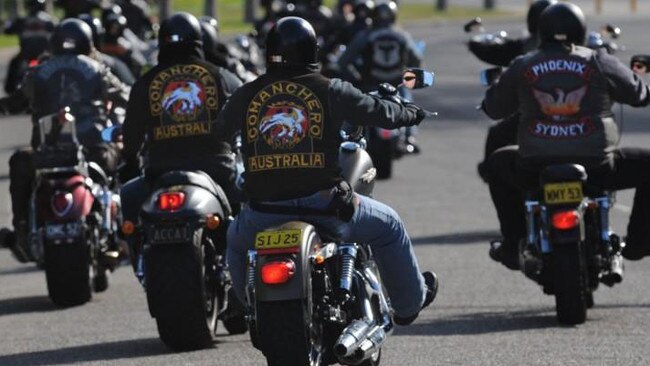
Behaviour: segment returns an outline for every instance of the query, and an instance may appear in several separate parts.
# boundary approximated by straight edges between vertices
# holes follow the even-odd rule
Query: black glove
[[[409,102],[403,104],[410,111],[416,114],[416,118],[409,124],[405,126],[410,126],[419,125],[424,119],[427,115],[426,111],[415,103],[407,103]]]

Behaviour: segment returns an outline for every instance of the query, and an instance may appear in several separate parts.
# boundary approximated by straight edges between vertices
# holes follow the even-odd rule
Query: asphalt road
[[[429,109],[440,112],[439,119],[422,124],[420,138],[423,154],[398,161],[393,179],[378,185],[375,196],[391,205],[402,215],[411,234],[422,268],[435,270],[441,277],[441,288],[435,304],[424,311],[414,325],[397,328],[384,347],[383,365],[650,365],[650,282],[650,261],[627,262],[625,282],[613,288],[601,287],[595,294],[596,306],[590,310],[587,323],[577,327],[563,327],[556,324],[553,298],[544,295],[536,284],[490,260],[487,255],[487,241],[496,235],[497,221],[485,186],[477,176],[475,167],[481,156],[488,119],[474,109],[484,90],[478,84],[478,72],[484,66],[468,54],[461,42],[466,39],[458,22],[438,25],[420,24],[409,26],[416,38],[427,40],[427,65],[436,71],[438,78],[436,88],[418,92],[415,98]],[[219,335],[215,348],[187,353],[170,353],[158,339],[155,323],[149,316],[144,293],[128,267],[118,268],[109,291],[97,295],[86,305],[62,310],[52,306],[47,297],[44,275],[33,266],[17,264],[6,250],[0,250],[0,365],[55,365],[76,364],[111,365],[263,365],[262,355],[252,348],[246,336]],[[596,19],[590,24],[594,29],[609,20],[621,25],[624,33],[622,41],[628,49],[619,56],[627,63],[631,54],[649,51],[647,41],[647,18],[618,16],[613,19]],[[26,116],[0,118],[0,161],[7,161],[12,151],[27,141],[30,127]],[[650,135],[647,110],[625,109],[625,135],[620,144],[634,146],[648,146]],[[9,223],[8,167],[4,162],[0,167],[0,225]],[[612,218],[616,232],[624,233],[631,200],[631,192],[622,192]],[[516,35],[523,26],[513,21],[495,22],[488,29],[505,29]]]

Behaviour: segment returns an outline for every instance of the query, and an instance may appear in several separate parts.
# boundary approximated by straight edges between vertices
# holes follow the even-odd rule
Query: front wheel
[[[585,267],[581,243],[555,245],[553,249],[553,285],[555,292],[557,320],[562,324],[572,325],[585,323],[586,319],[588,304],[588,298],[585,275]]]

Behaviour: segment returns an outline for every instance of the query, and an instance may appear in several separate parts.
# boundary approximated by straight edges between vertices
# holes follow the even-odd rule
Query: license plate
[[[182,243],[190,241],[192,238],[192,232],[187,224],[180,225],[168,225],[154,226],[149,229],[149,244],[161,244]]]
[[[258,232],[256,236],[255,243],[255,249],[280,249],[296,247],[300,245],[302,230],[298,229],[287,229],[288,230]]]
[[[68,222],[70,223],[56,224],[45,224],[45,237],[48,239],[52,239],[75,238],[81,236],[82,231],[82,227],[81,223],[77,222]]]
[[[560,204],[580,202],[583,198],[582,186],[582,182],[568,182],[564,183],[560,183],[544,184],[544,201],[548,204]]]

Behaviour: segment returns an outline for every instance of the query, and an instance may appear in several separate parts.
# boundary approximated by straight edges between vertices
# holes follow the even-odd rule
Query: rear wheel
[[[202,230],[197,230],[194,234],[194,243],[169,244],[150,249],[145,255],[145,260],[147,299],[151,313],[155,317],[160,337],[165,344],[173,350],[182,351],[204,348],[213,344],[217,322],[217,305],[215,281],[210,258],[214,253],[206,246],[202,244]]]
[[[86,244],[84,240],[78,240],[74,243],[70,244],[64,243],[60,244],[56,244],[49,242],[45,242],[44,262],[44,266],[49,296],[54,303],[60,306],[66,307],[80,305],[87,302],[91,299],[90,262],[89,248]]]
[[[555,245],[553,247],[553,281],[555,293],[557,318],[560,323],[570,325],[580,324],[586,321],[588,302],[588,298],[585,275],[585,265],[583,256],[581,243]]]

